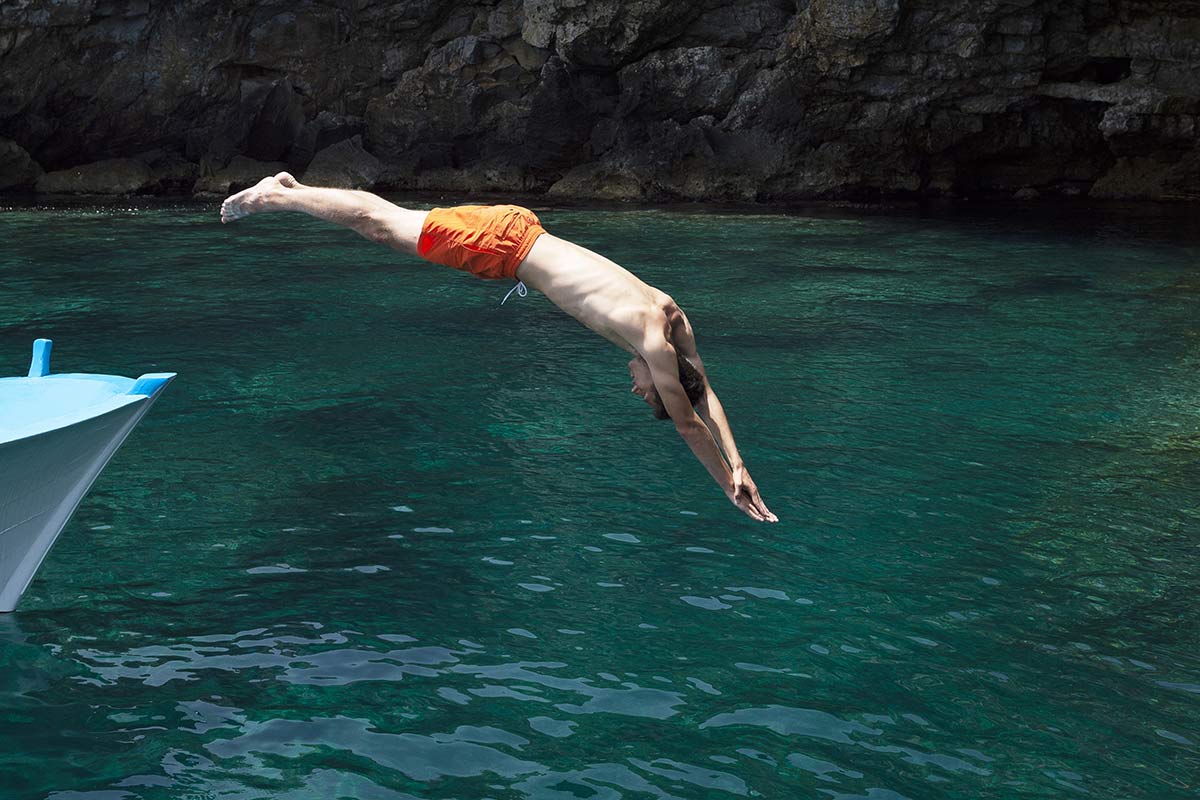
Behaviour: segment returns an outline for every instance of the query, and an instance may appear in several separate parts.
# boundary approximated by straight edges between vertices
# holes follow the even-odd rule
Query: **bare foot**
[[[268,176],[252,187],[229,197],[222,203],[220,214],[222,223],[227,223],[259,212],[273,210],[272,206],[284,189],[295,188],[300,184],[290,174],[283,172],[273,176]]]

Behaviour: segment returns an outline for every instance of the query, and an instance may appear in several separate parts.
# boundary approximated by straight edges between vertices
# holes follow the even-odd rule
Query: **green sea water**
[[[763,214],[661,209],[536,209],[550,230],[606,254],[673,296],[686,311],[749,468],[780,524],[754,524],[729,504],[675,433],[630,394],[624,355],[534,294],[498,305],[509,287],[422,263],[303,216],[264,216],[221,227],[213,205],[16,208],[0,210],[0,375],[25,374],[34,337],[55,339],[54,371],[180,373],[80,506],[14,614],[0,616],[0,798],[65,800],[615,798],[1187,798],[1200,794],[1200,237],[1188,213],[1048,211],[1038,206],[974,212],[832,210]]]

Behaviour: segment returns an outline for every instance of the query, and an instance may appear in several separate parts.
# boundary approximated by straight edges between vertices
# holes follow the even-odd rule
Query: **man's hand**
[[[779,518],[767,508],[760,495],[756,485],[744,466],[740,466],[732,471],[733,484],[732,491],[728,493],[729,499],[742,511],[756,521],[777,522]]]

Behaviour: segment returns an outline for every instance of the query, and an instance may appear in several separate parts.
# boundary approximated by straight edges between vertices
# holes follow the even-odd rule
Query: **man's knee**
[[[388,246],[393,244],[394,234],[387,218],[373,209],[362,209],[356,213],[352,227],[361,235],[375,243]]]

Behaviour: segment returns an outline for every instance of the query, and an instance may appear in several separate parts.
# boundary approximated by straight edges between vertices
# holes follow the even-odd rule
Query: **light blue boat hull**
[[[53,545],[97,477],[164,388],[175,377],[173,373],[146,375],[136,381],[118,376],[90,375],[48,375],[48,341],[39,366],[37,347],[29,379],[0,379],[0,612],[11,612],[15,607]],[[72,406],[72,398],[77,398],[80,404]]]

